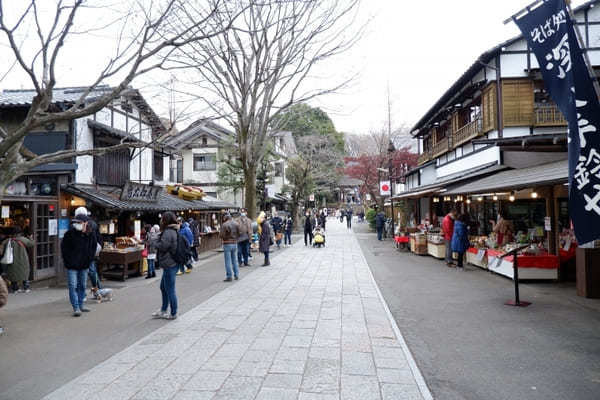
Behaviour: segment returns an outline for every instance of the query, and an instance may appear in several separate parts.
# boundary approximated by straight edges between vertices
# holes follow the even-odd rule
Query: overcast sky
[[[327,111],[340,131],[362,133],[382,127],[387,122],[387,88],[389,83],[392,103],[392,122],[394,127],[405,125],[411,127],[483,52],[518,33],[514,24],[503,25],[504,20],[530,3],[532,0],[440,0],[418,1],[396,0],[362,0],[359,20],[372,19],[362,40],[347,53],[327,63],[323,75],[327,80],[334,79],[337,73],[342,76],[350,71],[358,71],[358,76],[351,86],[339,93],[325,96],[310,103]],[[96,70],[105,63],[111,47],[116,42],[99,34],[72,36],[59,62],[58,87],[89,84],[97,74]],[[154,83],[168,80],[169,76],[151,77],[134,81],[134,87],[141,88],[151,106],[162,116],[167,116],[168,95],[158,95]],[[0,82],[0,89],[32,87],[27,78],[21,71],[15,70]],[[90,8],[79,16],[79,23],[101,24],[101,12]],[[0,42],[0,69],[7,69],[7,60],[15,58]],[[10,7],[23,6],[26,2],[11,1]],[[573,7],[582,4],[585,0],[574,0]],[[39,2],[45,6],[54,2]]]

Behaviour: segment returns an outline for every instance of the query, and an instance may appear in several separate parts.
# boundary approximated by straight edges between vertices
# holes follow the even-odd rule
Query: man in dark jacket
[[[225,282],[232,282],[232,269],[235,280],[238,280],[239,274],[239,269],[237,253],[238,241],[240,234],[240,227],[231,217],[230,213],[226,213],[223,218],[224,223],[221,227],[220,236],[223,242],[226,276]]]
[[[376,223],[377,237],[380,242],[382,239],[383,231],[385,223],[385,216],[383,212],[379,211],[376,216],[375,221]]]
[[[192,232],[189,226],[188,222],[182,222],[179,233],[186,239],[191,248],[193,245],[194,237]],[[180,270],[177,273],[178,276],[184,273],[190,273],[193,267],[192,262],[192,257],[190,256],[184,266],[180,266]]]
[[[280,247],[282,240],[283,221],[281,217],[280,218],[277,212],[275,212],[274,215],[271,220],[271,225],[273,229],[273,231],[275,235],[275,241],[278,249],[280,249]]]
[[[304,226],[304,238],[305,246],[312,245],[313,236],[312,232],[315,227],[315,225],[311,216],[310,211],[307,211],[305,215]]]
[[[78,317],[84,312],[89,312],[90,310],[84,307],[83,303],[85,296],[85,291],[87,280],[89,266],[94,259],[97,247],[97,238],[88,231],[87,224],[90,218],[86,215],[80,214],[73,217],[71,228],[65,235],[61,244],[61,249],[64,265],[67,270],[69,297],[73,310],[73,316]]]
[[[194,261],[196,262],[198,261],[198,257],[197,248],[200,244],[200,226],[199,222],[195,219],[193,218],[189,218],[188,222],[191,233],[192,231],[193,237],[193,243],[191,244],[192,256]]]

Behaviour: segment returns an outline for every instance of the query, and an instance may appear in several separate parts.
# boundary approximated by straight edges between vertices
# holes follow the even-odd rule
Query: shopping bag
[[[2,258],[0,259],[0,263],[3,264],[8,265],[13,264],[14,259],[13,248],[13,241],[10,239],[8,239],[4,249],[4,253]]]

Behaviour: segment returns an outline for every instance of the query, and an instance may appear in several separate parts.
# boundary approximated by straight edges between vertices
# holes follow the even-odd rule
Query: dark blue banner
[[[564,0],[545,0],[543,4],[515,20],[536,57],[539,63],[546,88],[551,97],[568,121],[569,161],[569,210],[579,245],[600,238],[600,133],[597,129],[600,125],[600,104],[571,20]]]

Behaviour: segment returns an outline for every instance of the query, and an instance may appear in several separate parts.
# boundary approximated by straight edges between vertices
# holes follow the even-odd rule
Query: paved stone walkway
[[[184,400],[249,399],[266,400],[285,399],[309,400],[432,399],[428,389],[382,299],[354,234],[337,221],[331,219],[328,224],[327,248],[305,248],[302,242],[273,258],[271,267],[258,269],[174,321],[166,321],[163,327],[47,396],[47,400],[90,399],[161,399]],[[148,315],[156,308],[148,305]]]

